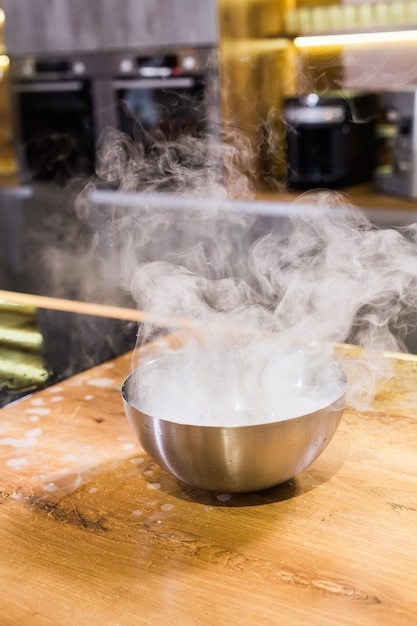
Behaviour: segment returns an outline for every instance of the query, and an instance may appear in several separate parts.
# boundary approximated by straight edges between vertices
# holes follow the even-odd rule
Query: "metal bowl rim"
[[[281,420],[249,424],[224,426],[204,424],[194,424],[178,422],[168,419],[148,414],[132,405],[127,399],[126,390],[129,383],[141,368],[148,366],[159,360],[162,357],[156,357],[138,366],[126,376],[121,386],[121,396],[123,401],[129,408],[138,413],[153,421],[157,420],[161,422],[184,428],[195,429],[213,429],[234,431],[242,429],[250,429],[275,426],[315,415],[325,410],[342,401],[346,395],[348,382],[347,377],[344,371],[336,361],[328,360],[328,364],[339,372],[340,393],[329,403],[324,405],[313,411]],[[344,405],[339,408],[344,408]]]

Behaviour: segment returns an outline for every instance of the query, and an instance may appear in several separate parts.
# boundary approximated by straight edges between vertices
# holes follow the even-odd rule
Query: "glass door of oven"
[[[94,170],[95,144],[94,111],[91,84],[90,80],[46,80],[24,81],[16,83],[12,86],[17,112],[19,144],[18,148],[20,160],[27,179],[33,181],[65,181],[76,176],[83,176],[92,174]]]
[[[141,141],[145,143],[163,141],[174,141],[186,135],[201,137],[206,129],[207,125],[204,103],[205,90],[203,78],[196,76],[183,76],[167,78],[124,78],[113,80],[112,85],[116,106],[118,121],[118,128],[134,139]]]

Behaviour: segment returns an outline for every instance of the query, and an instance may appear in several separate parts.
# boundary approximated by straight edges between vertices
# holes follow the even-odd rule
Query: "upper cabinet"
[[[97,48],[99,41],[98,21],[99,17],[99,2],[95,0],[30,0],[3,0],[2,4],[6,15],[5,26],[5,38],[9,55],[40,54],[55,52],[80,51],[92,51]]]
[[[218,40],[217,17],[217,5],[216,0],[130,0],[30,0],[3,0],[2,5],[6,14],[5,35],[9,55],[68,53],[73,52],[89,52],[136,48],[147,46],[194,45],[215,45]]]
[[[149,0],[95,0],[99,6],[100,40],[100,47],[109,50],[154,45],[172,46],[177,45],[208,46],[217,44],[218,39],[217,16],[217,0]]]

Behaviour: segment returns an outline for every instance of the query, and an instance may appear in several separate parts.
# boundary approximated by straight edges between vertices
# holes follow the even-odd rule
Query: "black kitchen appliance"
[[[377,102],[375,94],[362,92],[343,91],[345,92],[330,92],[320,95],[316,93],[285,98],[283,115],[285,124],[286,154],[286,182],[289,187],[304,189],[322,187],[328,188],[343,187],[370,181],[375,167],[376,153],[375,127],[377,115]]]
[[[22,182],[34,181],[65,181],[76,176],[93,174],[94,168],[94,161],[96,134],[94,89],[93,79],[96,74],[95,58],[87,55],[74,58],[26,58],[12,59],[10,66],[10,81],[14,118],[14,133],[19,166],[19,171]]]
[[[413,199],[417,199],[417,129],[416,125],[417,113],[417,90],[415,85],[398,89],[384,91],[379,94],[379,103],[380,113],[377,126],[377,164],[374,174],[374,187],[377,192],[395,195]]]
[[[106,64],[111,90],[111,113],[114,118],[114,126],[134,138],[148,132],[156,140],[174,140],[185,134],[200,136],[207,127],[207,109],[205,101],[207,85],[205,75],[208,65],[207,54],[181,51],[176,53],[134,54],[109,55]]]
[[[119,131],[134,142],[140,142],[147,148],[158,142],[174,141],[185,135],[196,137],[208,136],[210,127],[214,122],[217,98],[215,88],[216,61],[211,47],[177,49],[155,48],[136,51],[101,52],[79,55],[12,58],[9,72],[14,114],[14,128],[20,173],[23,182],[42,181],[67,181],[78,176],[89,176],[95,173],[98,147],[104,130],[110,128]]]

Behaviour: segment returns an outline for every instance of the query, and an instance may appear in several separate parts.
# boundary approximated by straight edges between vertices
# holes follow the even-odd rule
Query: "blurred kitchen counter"
[[[341,194],[350,202],[356,206],[367,209],[376,210],[401,211],[417,211],[417,200],[413,199],[402,198],[397,196],[376,193],[370,184],[365,184],[349,187],[339,190],[332,190]],[[300,190],[288,190],[284,187],[275,191],[261,191],[257,194],[257,198],[267,200],[294,201],[305,193],[311,193]]]
[[[367,184],[333,191],[341,194],[350,202],[358,207],[375,211],[382,210],[382,211],[405,212],[403,211],[417,212],[417,199],[408,199],[393,195],[379,194],[374,191],[371,185]],[[296,190],[288,190],[283,186],[275,190],[260,190],[255,194],[256,199],[268,201],[278,201],[285,202],[297,200],[305,192]],[[21,186],[19,179],[12,166],[10,168],[4,167],[2,171],[0,166],[0,190],[14,189]]]
[[[0,159],[0,188],[9,187],[14,187],[19,185],[19,179],[17,173],[17,167],[15,162],[11,159]]]
[[[9,173],[5,170],[2,172],[0,172],[0,188],[14,187],[19,185],[19,181],[15,174],[11,173]]]
[[[231,624],[342,625],[414,626],[417,621],[416,584],[417,479],[416,414],[417,363],[415,356],[381,355],[377,357],[394,364],[395,376],[380,388],[372,405],[365,411],[347,409],[333,441],[311,467],[289,482],[263,492],[242,495],[212,494],[182,485],[151,461],[136,442],[125,419],[120,393],[121,383],[131,370],[131,354],[123,355],[0,410],[0,515],[2,623],[30,626],[173,624]],[[357,348],[341,347],[338,354],[343,364],[363,358]]]
[[[406,227],[417,222],[417,200],[408,199],[394,196],[376,193],[370,184],[345,188],[341,190],[317,190],[318,191],[330,191],[330,193],[340,194],[342,203],[347,203],[362,210],[371,222],[378,227]],[[256,195],[257,199],[272,202],[293,202],[301,199],[304,194],[314,194],[316,190],[306,191],[298,190],[287,190],[284,186],[274,191],[269,190],[259,191]]]
[[[370,185],[359,185],[361,186],[352,187],[347,189],[343,192],[352,203],[360,207],[372,209],[398,210],[409,211],[417,211],[417,199],[412,199],[402,198],[393,195],[389,196],[384,194],[376,193]]]

